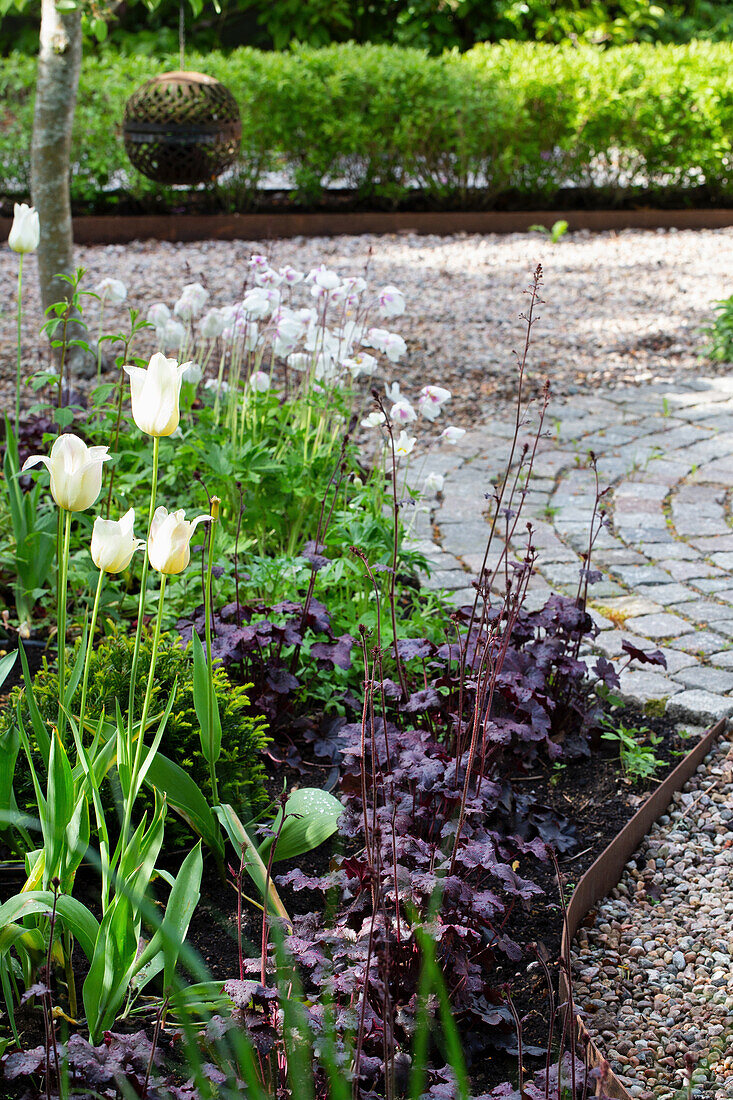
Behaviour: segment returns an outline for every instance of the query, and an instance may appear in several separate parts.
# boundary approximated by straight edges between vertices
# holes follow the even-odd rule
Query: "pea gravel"
[[[680,1074],[687,1050],[697,1059],[692,1081],[692,1096],[706,1099],[733,1097],[733,741],[723,740],[698,768],[696,774],[675,797],[667,814],[659,819],[628,866],[619,885],[599,907],[593,928],[579,931],[573,951],[576,1002],[587,1012],[586,1024],[632,1096],[648,1100],[666,1100],[683,1096]]]
[[[454,393],[449,418],[460,425],[476,424],[514,396],[515,377],[513,349],[520,347],[523,334],[518,315],[527,301],[523,294],[538,261],[545,269],[544,299],[530,363],[529,383],[537,389],[547,375],[556,394],[566,396],[584,390],[679,379],[697,373],[729,372],[698,360],[699,327],[710,319],[713,301],[733,292],[729,274],[733,266],[733,229],[696,231],[571,232],[554,246],[538,234],[426,236],[416,234],[182,244],[150,241],[77,248],[77,263],[86,269],[88,288],[107,275],[122,279],[129,287],[129,304],[145,309],[156,299],[172,304],[185,281],[201,280],[210,288],[213,306],[237,300],[249,254],[264,252],[273,264],[308,269],[323,261],[343,274],[360,273],[368,263],[370,284],[377,287],[393,282],[407,295],[407,313],[392,325],[407,340],[408,353],[388,381],[399,379],[406,394],[429,382],[448,386]],[[0,406],[10,408],[14,384],[17,257],[5,247],[0,250]],[[23,359],[27,371],[43,365],[49,354],[37,334],[42,320],[37,290],[35,256],[26,257]],[[122,326],[124,309],[107,312],[112,330]],[[88,305],[91,331],[96,334],[96,302]],[[144,341],[136,348],[141,354],[154,349]],[[25,406],[35,399],[27,392]]]

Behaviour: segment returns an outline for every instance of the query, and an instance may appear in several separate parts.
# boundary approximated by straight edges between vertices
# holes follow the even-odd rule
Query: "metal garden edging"
[[[649,796],[637,812],[579,880],[567,907],[567,920],[562,939],[561,958],[570,964],[572,942],[581,923],[595,904],[607,895],[619,882],[627,863],[655,822],[667,809],[674,795],[692,776],[717,739],[726,729],[728,720],[722,719],[708,731],[658,787]],[[631,1095],[612,1072],[605,1086],[607,1094],[620,1100],[632,1100]],[[569,992],[565,969],[560,970],[560,1003],[568,1003]],[[605,1055],[591,1039],[589,1051],[591,1065],[598,1065]],[[576,1015],[575,1032],[577,1036],[589,1037],[581,1018]]]
[[[482,234],[501,234],[527,231],[531,225],[562,218],[568,221],[571,230],[586,229],[594,231],[633,229],[713,229],[733,226],[733,209],[703,209],[667,210],[643,208],[634,210],[574,210],[510,212],[482,211],[307,213],[296,212],[198,215],[108,215],[74,218],[74,236],[78,244],[120,244],[135,240],[154,239],[172,242],[191,242],[205,240],[259,240],[276,238],[408,233],[442,235],[459,233]],[[7,238],[12,223],[10,218],[0,218],[0,239]]]

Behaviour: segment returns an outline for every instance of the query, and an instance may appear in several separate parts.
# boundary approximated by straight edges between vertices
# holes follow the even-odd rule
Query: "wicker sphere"
[[[133,94],[126,104],[123,129],[125,148],[131,163],[144,175],[161,184],[195,184],[212,181],[234,162],[239,152],[241,135],[241,121],[236,100],[225,86],[213,78],[196,72],[177,71],[162,74],[148,81]]]

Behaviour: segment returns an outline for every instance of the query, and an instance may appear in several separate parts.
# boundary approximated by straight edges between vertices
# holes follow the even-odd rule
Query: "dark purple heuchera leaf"
[[[432,643],[425,639],[398,639],[397,644],[397,650],[401,659],[407,661],[417,658],[422,659],[429,657],[435,652],[435,647]]]
[[[283,667],[274,667],[269,670],[266,677],[266,682],[269,687],[278,694],[286,694],[295,691],[299,686],[299,682],[295,676]]]
[[[4,1072],[4,1076],[8,1079],[15,1079],[19,1077],[26,1076],[41,1072],[45,1064],[45,1058],[46,1054],[44,1046],[39,1046],[26,1051],[18,1051],[4,1056],[1,1060]]]
[[[618,674],[614,665],[605,656],[599,656],[596,661],[593,667],[593,671],[598,678],[610,688],[617,688],[620,682]]]
[[[642,650],[626,638],[621,642],[622,650],[634,660],[647,664],[659,666],[666,668],[667,664],[666,658],[662,652],[658,649],[650,652]]]
[[[324,543],[317,543],[313,540],[309,540],[303,547],[300,555],[309,562],[315,571],[320,570],[330,563],[331,559],[323,554],[325,547]]]
[[[433,688],[424,688],[412,693],[406,703],[402,705],[401,709],[407,713],[420,713],[426,711],[439,705],[441,701],[441,697],[437,691]]]
[[[332,644],[319,642],[311,646],[309,655],[324,663],[321,667],[334,666],[346,670],[352,666],[351,653],[354,643],[354,638],[348,634],[343,634]]]

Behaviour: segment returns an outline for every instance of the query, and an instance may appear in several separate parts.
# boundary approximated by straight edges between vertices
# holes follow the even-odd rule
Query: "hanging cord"
[[[180,70],[184,72],[185,66],[184,58],[185,54],[185,15],[184,0],[180,0],[179,7],[179,42],[180,64]]]

